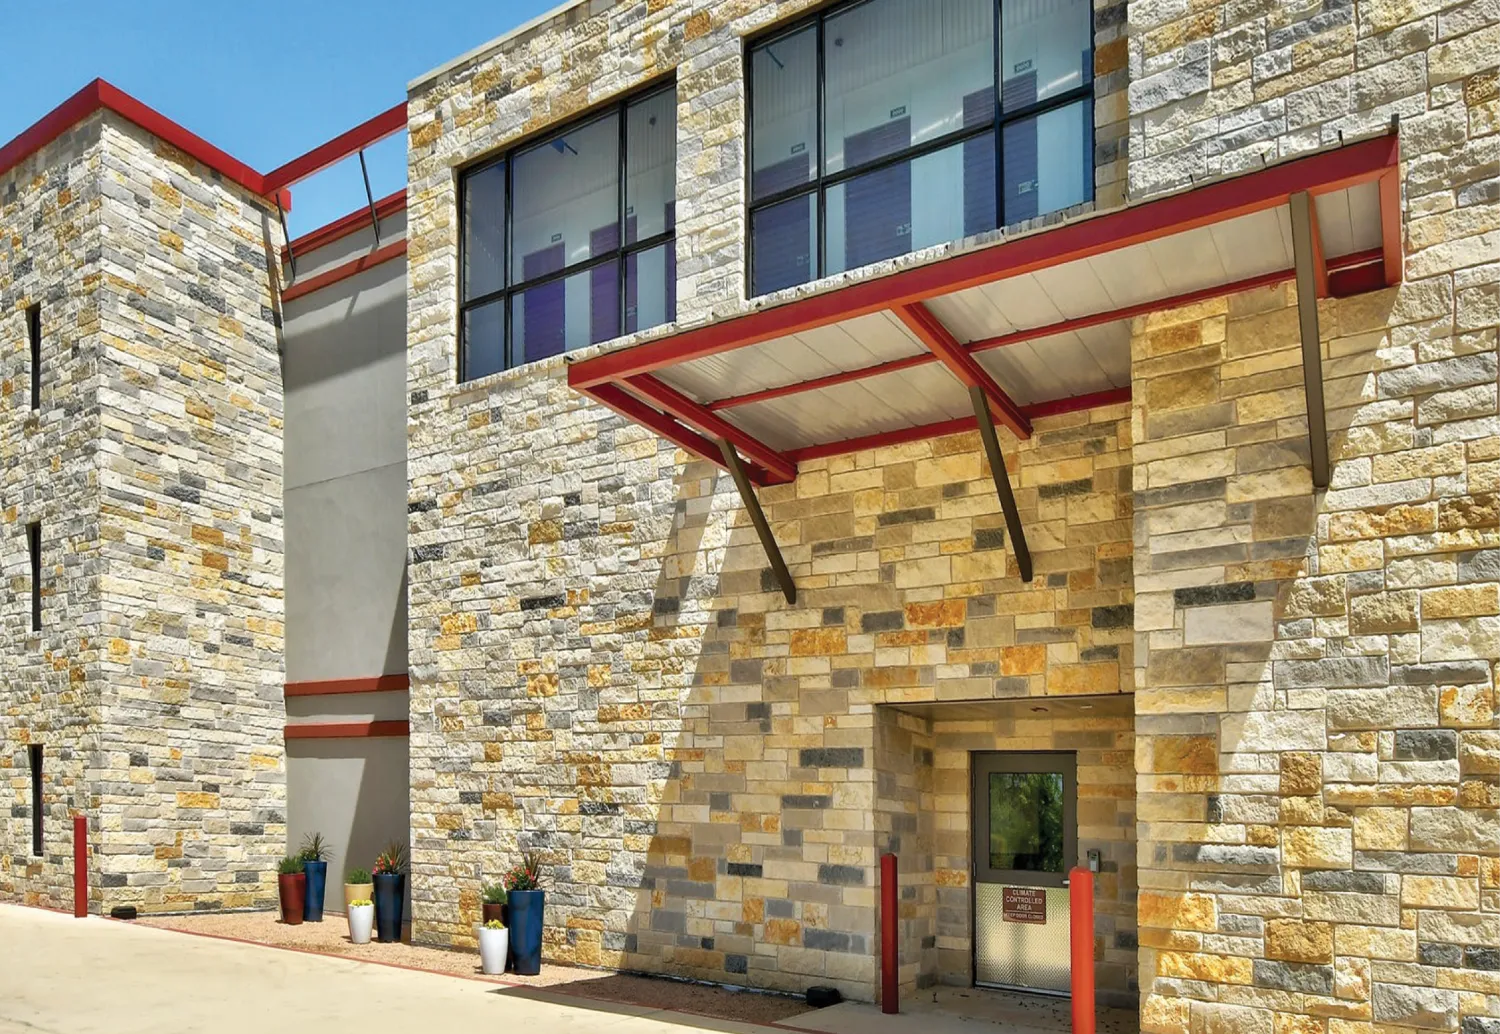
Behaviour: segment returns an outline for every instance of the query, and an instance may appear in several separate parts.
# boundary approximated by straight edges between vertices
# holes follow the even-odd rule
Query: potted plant
[[[506,917],[504,913],[507,895],[504,885],[498,883],[482,885],[482,922],[486,924],[493,921],[505,922]]]
[[[373,869],[375,913],[378,940],[382,942],[399,942],[401,938],[407,858],[407,848],[398,842],[393,842],[377,856]]]
[[[540,887],[540,864],[535,854],[524,854],[520,863],[507,872],[503,878],[509,915],[509,929],[513,933],[509,945],[513,971],[521,975],[537,975],[540,971],[545,893]]]
[[[302,859],[298,856],[287,856],[280,861],[278,868],[278,885],[281,921],[289,926],[302,924],[305,901],[305,876]]]
[[[351,942],[355,944],[366,944],[370,942],[375,915],[374,901],[368,899],[354,899],[345,904]]]
[[[344,896],[346,911],[356,900],[373,901],[374,893],[373,881],[369,872],[362,868],[355,868],[345,873]]]
[[[306,876],[305,885],[306,899],[303,918],[311,922],[321,922],[325,898],[327,863],[331,853],[321,833],[314,832],[305,836],[300,854]]]
[[[504,972],[507,959],[509,932],[504,923],[497,919],[485,921],[479,931],[479,942],[482,972],[487,975],[498,975]]]

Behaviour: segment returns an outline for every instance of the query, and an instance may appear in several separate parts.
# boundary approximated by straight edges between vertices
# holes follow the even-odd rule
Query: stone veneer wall
[[[1029,588],[1016,578],[975,434],[810,462],[798,482],[761,493],[800,590],[797,607],[785,606],[727,479],[575,396],[554,361],[507,377],[503,402],[485,385],[413,409],[414,440],[460,439],[466,451],[412,460],[412,717],[414,938],[428,943],[470,944],[480,885],[523,850],[539,850],[551,870],[546,953],[552,958],[798,990],[825,981],[866,1000],[874,994],[876,854],[896,833],[903,794],[879,788],[902,769],[884,762],[874,734],[876,704],[1119,692],[1131,683],[1128,444],[1123,405],[1044,421],[1011,455],[1038,576]],[[935,877],[907,865],[914,909],[936,909]]]
[[[1134,341],[1137,683],[1143,1017],[1147,1030],[1354,1034],[1407,1027],[1489,1034],[1500,1028],[1500,749],[1495,702],[1495,662],[1500,653],[1500,422],[1496,412],[1500,143],[1495,70],[1500,18],[1493,5],[1437,2],[1182,6],[1138,0],[1130,5],[1132,196],[1338,141],[1339,134],[1381,130],[1400,115],[1405,281],[1399,288],[1320,305],[1333,461],[1332,488],[1315,494],[1310,483],[1296,316],[1290,288],[1255,292],[1144,320]]]
[[[0,898],[60,908],[72,905],[72,813],[90,808],[99,730],[98,587],[104,566],[98,540],[97,371],[100,329],[97,258],[101,243],[101,118],[87,119],[0,178],[0,455],[4,463],[0,491],[0,567],[5,582],[0,611],[0,775],[5,787],[0,824]],[[31,786],[28,746],[43,745],[44,855],[31,856]],[[42,632],[31,631],[31,574],[26,526],[35,520],[42,522]],[[32,413],[30,353],[26,309],[40,302],[43,362],[40,409]]]
[[[13,793],[4,829],[2,895],[55,906],[71,905],[71,813],[88,815],[92,853],[90,887],[95,909],[128,903],[150,910],[269,905],[275,900],[274,863],[284,849],[285,798],[282,747],[281,387],[269,250],[281,242],[272,210],[111,113],[92,117],[0,181],[10,281],[1,281],[6,455],[4,567],[8,580],[3,764]],[[28,741],[45,743],[48,852],[30,859]],[[40,418],[29,413],[25,306],[43,301],[44,373]],[[30,591],[25,524],[43,520],[44,632],[29,633]]]

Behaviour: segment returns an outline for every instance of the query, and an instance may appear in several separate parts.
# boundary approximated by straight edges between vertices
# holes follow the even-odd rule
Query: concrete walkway
[[[599,1002],[441,975],[211,939],[94,918],[81,920],[37,909],[0,905],[0,1034],[265,1034],[269,1031],[357,1031],[361,1034],[408,1034],[425,1031],[519,1030],[531,1034],[680,1034],[700,1030],[739,1034],[778,1034],[777,1028],[710,1019],[661,1010]]]

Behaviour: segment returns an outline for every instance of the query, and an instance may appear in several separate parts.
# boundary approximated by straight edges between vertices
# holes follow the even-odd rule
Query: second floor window
[[[625,100],[535,143],[530,143],[464,173],[461,182],[461,273],[460,380],[472,379],[671,321],[675,316],[675,88],[670,86]]]
[[[1093,191],[1092,9],[1089,0],[862,0],[837,6],[751,47],[749,54],[751,161],[750,179],[751,295],[760,295],[1088,201]]]

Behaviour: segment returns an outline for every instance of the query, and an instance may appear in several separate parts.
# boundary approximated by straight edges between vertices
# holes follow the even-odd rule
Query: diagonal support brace
[[[1318,294],[1318,256],[1316,217],[1310,195],[1305,191],[1292,194],[1289,199],[1309,439],[1312,482],[1317,489],[1326,489],[1330,482],[1330,466],[1317,302]]]
[[[719,443],[725,466],[731,475],[779,585],[788,604],[796,604],[796,588],[741,460],[733,445],[721,438]]]
[[[970,397],[1004,517],[1012,550],[1023,581],[1029,583],[1034,577],[1031,557],[1019,516],[990,411],[989,400],[983,389],[977,385],[970,388]]]

